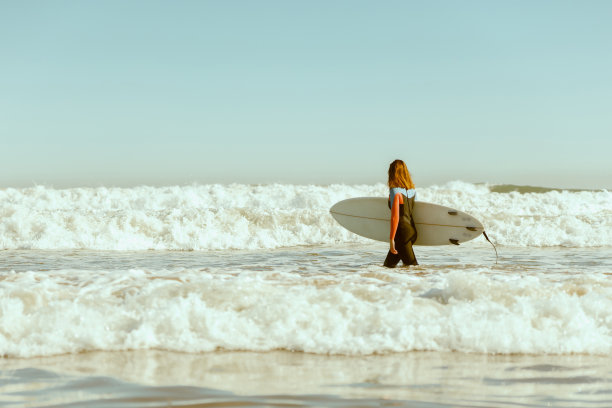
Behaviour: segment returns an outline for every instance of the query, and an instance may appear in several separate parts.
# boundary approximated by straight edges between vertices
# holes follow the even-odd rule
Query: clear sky
[[[332,1],[134,1],[0,1],[0,188],[43,184],[58,187],[156,185],[199,183],[385,183],[388,163],[398,157],[406,160],[417,185],[439,184],[451,180],[564,187],[612,188],[612,1]]]

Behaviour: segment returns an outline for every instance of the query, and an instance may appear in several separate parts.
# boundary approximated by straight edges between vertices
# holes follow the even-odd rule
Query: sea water
[[[459,246],[416,247],[418,267],[387,269],[382,266],[388,245],[358,237],[336,224],[328,210],[338,200],[361,196],[386,196],[386,186],[206,185],[163,187],[54,189],[47,187],[0,190],[0,367],[0,404],[19,406],[143,406],[214,404],[252,405],[371,406],[612,406],[612,194],[607,191],[544,191],[533,193],[526,189],[455,182],[418,189],[418,199],[464,210],[482,221],[499,254],[481,237]]]

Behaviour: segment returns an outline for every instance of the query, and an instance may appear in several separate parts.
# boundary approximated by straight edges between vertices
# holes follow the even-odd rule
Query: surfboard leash
[[[483,229],[483,234],[486,239],[493,247],[495,251],[496,255],[496,266],[498,262],[498,255],[496,247],[491,241],[484,230]]]

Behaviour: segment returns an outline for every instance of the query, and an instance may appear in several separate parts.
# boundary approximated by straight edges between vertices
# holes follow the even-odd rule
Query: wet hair
[[[397,159],[392,162],[389,167],[388,174],[388,184],[389,188],[396,188],[398,187],[408,189],[414,189],[415,187],[410,174],[405,163],[401,160]]]

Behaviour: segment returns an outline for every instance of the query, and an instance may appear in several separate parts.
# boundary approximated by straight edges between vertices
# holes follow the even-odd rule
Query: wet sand
[[[612,358],[605,356],[581,355],[495,355],[445,352],[418,352],[365,356],[331,356],[282,351],[262,353],[250,352],[220,352],[197,354],[180,353],[157,350],[116,352],[93,352],[27,359],[2,359],[0,405],[35,407],[44,406],[101,407],[228,406],[407,406],[430,407],[469,406],[513,406],[606,407],[612,405]]]

